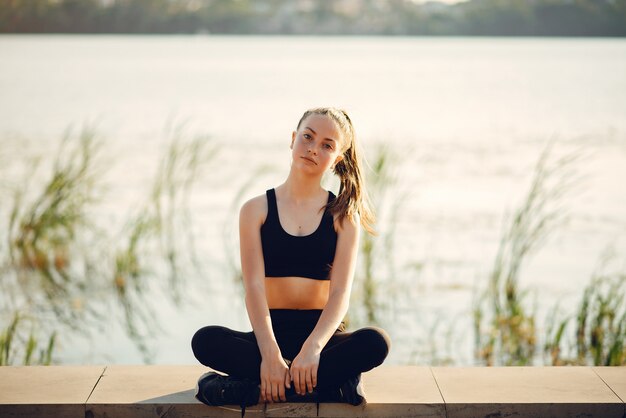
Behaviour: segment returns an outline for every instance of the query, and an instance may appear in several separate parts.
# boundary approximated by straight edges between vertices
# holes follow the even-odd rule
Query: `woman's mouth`
[[[311,162],[312,163],[317,165],[317,163],[313,160],[307,157],[304,156],[300,157],[306,160]]]

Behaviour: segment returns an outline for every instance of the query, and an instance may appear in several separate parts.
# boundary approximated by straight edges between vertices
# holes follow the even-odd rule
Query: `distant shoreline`
[[[174,37],[241,38],[261,37],[266,38],[395,38],[402,39],[400,38],[449,39],[513,39],[542,39],[540,40],[553,39],[614,39],[618,40],[625,39],[626,35],[615,36],[607,35],[597,35],[592,36],[582,35],[573,35],[569,36],[555,35],[553,36],[535,35],[401,35],[367,34],[360,35],[348,34],[288,34],[244,33],[240,34],[230,33],[149,33],[87,32],[82,33],[74,32],[27,32],[5,33],[0,32],[0,37],[21,36],[87,36],[102,37],[111,36],[138,37]]]
[[[256,0],[252,2],[197,0],[156,0],[140,2],[129,0],[40,0],[34,5],[28,2],[10,2],[2,6],[0,17],[0,33],[125,34],[193,34],[343,36],[414,36],[565,37],[626,37],[626,5],[622,2],[606,0],[573,2],[569,0],[537,0],[522,2],[503,2],[499,0],[470,0],[451,3],[439,1],[383,0],[372,2],[361,0],[336,0],[332,2],[314,2],[307,0]]]

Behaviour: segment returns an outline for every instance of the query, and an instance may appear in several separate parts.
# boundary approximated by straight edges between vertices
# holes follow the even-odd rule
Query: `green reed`
[[[549,357],[550,364],[555,365],[573,364],[578,365],[615,366],[626,365],[626,274],[596,272],[584,290],[577,313],[557,321],[556,306],[548,322],[546,341],[544,347],[544,354]],[[564,339],[570,330],[570,339]],[[568,326],[573,321],[574,327]],[[563,355],[564,350],[569,356]]]
[[[86,269],[89,265],[77,263],[75,255],[80,251],[79,235],[81,230],[93,227],[87,215],[88,209],[96,202],[97,178],[100,169],[95,163],[95,157],[101,145],[92,129],[88,127],[82,130],[77,141],[73,143],[71,130],[66,131],[49,176],[38,193],[32,193],[33,187],[30,183],[32,173],[27,174],[29,181],[15,192],[6,231],[7,251],[3,269],[7,295],[1,302],[11,311],[20,310],[16,303],[24,303],[32,308],[26,311],[52,311],[59,322],[71,328],[78,328],[90,308],[78,309],[76,305],[82,305],[82,290],[90,285],[80,271]]]
[[[380,283],[387,279],[387,283],[394,278],[395,274],[393,255],[396,221],[405,199],[405,193],[399,190],[397,168],[400,162],[400,157],[384,144],[379,144],[375,149],[366,177],[367,190],[377,217],[376,232],[375,236],[365,233],[361,235],[360,257],[362,269],[358,277],[362,278],[356,282],[360,285],[361,302],[365,310],[367,323],[374,324],[379,322],[378,312],[384,307],[379,290]]]
[[[190,273],[188,266],[194,266],[196,271],[200,270],[195,248],[189,199],[194,186],[203,167],[215,157],[218,148],[205,136],[196,136],[190,141],[184,140],[181,131],[182,127],[177,127],[174,132],[173,136],[157,168],[151,188],[146,200],[127,223],[122,234],[125,238],[120,241],[124,243],[115,250],[112,279],[117,299],[123,311],[126,331],[143,355],[146,362],[150,361],[151,354],[146,343],[147,336],[157,331],[158,326],[155,320],[155,306],[145,299],[150,292],[149,282],[154,276],[163,275],[163,271],[167,271],[167,282],[164,287],[164,292],[172,302],[178,305],[182,302],[185,279]],[[162,267],[159,272],[155,271],[155,267]]]
[[[24,351],[21,364],[26,365],[36,364],[45,365],[51,364],[52,360],[52,354],[56,340],[56,332],[52,332],[46,343],[41,347],[35,329],[35,324],[31,324],[30,331],[27,338],[24,333],[23,326],[29,320],[16,312],[7,328],[0,332],[0,366],[4,366],[14,364],[17,362],[15,358],[19,353],[19,351]],[[36,360],[32,357],[38,352],[38,356]]]
[[[98,277],[90,273],[98,267],[98,262],[85,255],[84,249],[92,247],[84,242],[88,235],[97,236],[97,228],[88,215],[98,201],[98,192],[102,186],[100,179],[103,169],[98,157],[103,145],[92,128],[86,125],[75,138],[70,128],[65,132],[56,155],[46,168],[50,170],[38,184],[34,180],[39,178],[39,165],[30,166],[23,183],[14,187],[13,200],[5,231],[7,244],[0,254],[4,295],[0,300],[6,321],[12,315],[11,323],[4,334],[4,348],[9,352],[24,352],[24,363],[31,363],[41,332],[37,326],[44,322],[49,333],[47,348],[36,362],[50,364],[57,333],[62,331],[87,335],[89,328],[104,317],[97,307],[90,302],[90,293],[97,287]],[[17,361],[18,354],[4,357],[4,365]],[[30,335],[26,336],[24,328],[27,321],[32,325]],[[42,156],[38,162],[46,162]]]
[[[576,184],[578,180],[571,175],[570,166],[581,156],[577,151],[562,157],[552,164],[549,160],[552,144],[550,143],[542,153],[536,165],[530,188],[521,206],[515,212],[507,228],[501,237],[493,268],[490,274],[488,286],[474,303],[475,359],[486,365],[526,365],[532,362],[536,352],[537,339],[536,330],[536,310],[527,303],[528,291],[521,288],[519,284],[520,275],[524,264],[546,239],[555,227],[565,221],[567,216],[564,208],[560,207],[561,200]]]
[[[145,330],[153,329],[156,304],[146,297],[160,288],[167,301],[179,303],[188,266],[196,266],[189,206],[191,190],[205,164],[213,158],[216,150],[212,142],[201,136],[186,141],[177,129],[158,167],[153,184],[145,201],[128,221],[123,229],[116,233],[113,228],[101,229],[92,218],[96,204],[102,197],[104,165],[98,156],[103,146],[92,128],[86,127],[75,140],[69,129],[65,134],[50,173],[43,181],[43,187],[31,184],[36,176],[28,172],[26,184],[15,188],[12,207],[8,215],[5,246],[0,247],[0,278],[3,283],[4,296],[1,300],[4,321],[10,312],[23,312],[13,315],[2,337],[4,364],[17,361],[18,352],[25,353],[25,362],[35,361],[35,351],[39,349],[38,324],[44,323],[49,331],[48,348],[39,359],[40,363],[50,362],[57,335],[79,334],[88,336],[92,330],[117,316],[117,310],[111,310],[111,301],[121,307],[121,321],[147,363],[150,357]],[[20,326],[25,323],[23,317],[33,324],[31,334],[26,337]]]

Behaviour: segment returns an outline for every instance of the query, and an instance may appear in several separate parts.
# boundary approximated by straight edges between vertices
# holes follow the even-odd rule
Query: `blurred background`
[[[347,322],[350,330],[373,323],[386,329],[394,341],[388,364],[455,365],[626,365],[626,0],[519,0],[419,1],[397,0],[2,0],[0,10],[0,364],[195,364],[189,342],[196,329],[213,323],[249,332],[239,262],[237,223],[239,206],[247,199],[281,183],[289,173],[291,133],[306,108],[335,105],[349,112],[366,159],[368,188],[379,217],[377,236],[363,235]],[[324,185],[338,193],[338,181],[329,175]]]

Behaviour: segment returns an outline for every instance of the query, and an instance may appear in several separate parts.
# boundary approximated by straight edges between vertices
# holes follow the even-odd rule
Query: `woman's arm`
[[[338,230],[337,246],[331,272],[330,281],[329,299],[323,310],[316,326],[303,345],[299,354],[291,365],[291,375],[297,393],[303,393],[308,389],[309,393],[317,384],[317,369],[320,354],[323,348],[339,326],[348,311],[351,289],[355,271],[360,231],[359,227],[360,223],[358,215],[351,219],[346,218]]]
[[[240,212],[239,224],[241,264],[245,293],[245,300],[248,314],[262,355],[267,355],[279,349],[273,333],[266,297],[264,280],[265,276],[263,257],[260,235],[260,228],[263,221],[261,204],[260,199],[254,198],[243,205]]]
[[[245,293],[245,299],[248,315],[261,353],[262,361],[260,373],[261,377],[261,395],[265,401],[272,401],[285,400],[285,386],[290,387],[288,371],[288,367],[283,359],[273,331],[265,291],[265,274],[260,229],[267,213],[267,204],[265,196],[258,196],[245,203],[242,207],[239,221],[241,262]]]

